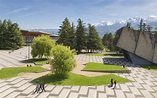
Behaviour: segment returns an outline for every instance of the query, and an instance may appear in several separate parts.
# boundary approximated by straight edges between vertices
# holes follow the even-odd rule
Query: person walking
[[[116,79],[114,82],[114,88],[113,89],[117,88],[116,87]]]
[[[46,92],[45,88],[45,84],[44,83],[40,83],[40,87],[42,91],[41,92],[43,92],[43,91]]]
[[[110,83],[110,87],[114,86],[113,85],[113,78],[111,78]]]
[[[40,84],[37,84],[36,88],[34,92],[34,93],[37,92],[37,94],[40,90]]]

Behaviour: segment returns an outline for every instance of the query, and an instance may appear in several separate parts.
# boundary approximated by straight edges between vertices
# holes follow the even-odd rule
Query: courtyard
[[[34,75],[19,75],[19,76],[7,79],[1,79],[0,82],[0,97],[3,98],[3,97],[8,98],[60,98],[156,98],[157,96],[157,72],[153,71],[150,71],[140,67],[140,66],[132,64],[131,62],[123,58],[113,58],[101,56],[87,56],[84,54],[80,54],[75,56],[76,61],[80,64],[83,64],[89,62],[93,62],[115,64],[122,66],[123,66],[124,64],[127,69],[131,70],[131,73],[113,73],[116,75],[132,80],[132,82],[122,83],[118,83],[116,89],[109,88],[108,85],[92,86],[68,86],[52,85],[48,85],[46,84],[45,88],[46,92],[38,93],[33,94],[32,91],[33,92],[36,86],[36,84],[30,82],[34,79]],[[28,54],[28,47],[25,47],[18,50],[12,51],[14,52],[4,51],[0,51],[0,68],[20,66],[22,65],[26,65],[28,64],[20,61],[22,61],[32,57]],[[80,74],[85,75],[94,75],[94,73],[86,72],[80,72]],[[109,81],[111,80],[107,80],[105,81]]]

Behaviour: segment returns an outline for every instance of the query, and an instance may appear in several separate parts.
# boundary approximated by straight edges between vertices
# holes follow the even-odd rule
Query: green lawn
[[[73,85],[86,86],[90,86],[101,85],[108,84],[110,83],[110,79],[112,78],[116,80],[118,82],[116,83],[123,82],[129,82],[131,81],[125,78],[120,77],[113,74],[103,75],[104,76],[89,77],[84,76],[71,73],[69,74],[69,78],[65,79],[58,77],[53,74],[50,74],[36,79],[31,82],[41,83],[40,82],[47,84],[60,85]]]
[[[122,54],[104,54],[104,56],[125,56]]]
[[[91,70],[100,71],[107,71],[112,70],[110,71],[117,70],[129,70],[125,68],[124,68],[121,66],[108,64],[98,63],[91,62],[87,63],[85,68],[82,70],[89,70],[93,71]]]
[[[25,60],[24,62],[30,63],[34,63],[42,65],[43,64],[47,64],[45,63],[50,61],[46,58],[39,59],[37,58],[32,58],[34,59]]]
[[[19,73],[24,72],[42,72],[47,70],[39,66],[34,66],[32,67],[14,67],[6,68],[2,68],[0,71],[0,79],[9,78],[17,76]]]
[[[139,65],[142,67],[148,70],[148,67],[150,67],[150,70],[156,70],[157,72],[157,65]]]
[[[104,56],[104,54],[100,53],[87,53],[86,56]]]
[[[122,54],[108,54],[96,53],[87,53],[86,56],[125,56]]]

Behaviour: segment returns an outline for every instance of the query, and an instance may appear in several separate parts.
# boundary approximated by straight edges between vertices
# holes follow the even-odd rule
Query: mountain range
[[[99,33],[99,36],[102,37],[104,37],[102,36],[106,33],[111,33],[109,32],[113,33],[120,28],[126,25],[128,21],[129,22],[131,23],[131,27],[135,28],[133,29],[138,29],[138,24],[140,24],[140,22],[141,18],[136,16],[137,17],[130,18],[126,20],[122,20],[108,21],[104,20],[106,21],[102,21],[96,24],[95,25],[96,28]],[[157,16],[149,16],[145,18],[142,18],[144,23],[146,23],[146,25],[150,25],[152,27],[152,31],[153,29],[154,31],[157,26]],[[58,34],[58,29],[31,29],[32,32],[32,30],[35,31],[42,31],[51,33],[53,32],[54,34]]]

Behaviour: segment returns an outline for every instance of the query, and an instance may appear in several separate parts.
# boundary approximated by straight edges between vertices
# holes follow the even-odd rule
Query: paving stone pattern
[[[99,62],[103,63],[103,62],[111,64],[116,64],[120,66],[126,65],[124,66],[130,70],[131,70],[131,73],[115,73],[116,75],[130,79],[133,82],[125,83],[118,83],[116,89],[110,88],[106,85],[96,86],[66,86],[50,85],[46,85],[45,90],[46,88],[46,92],[38,93],[33,93],[35,89],[36,85],[36,84],[31,83],[32,78],[19,77],[21,76],[15,77],[10,79],[0,80],[0,98],[157,98],[157,77],[153,76],[149,71],[142,68],[137,65],[131,64],[132,63],[127,60],[122,58],[106,58],[99,56],[85,56],[84,54],[80,54],[75,57],[77,61],[95,62]],[[0,68],[6,67],[23,65],[24,64],[20,61],[26,59],[25,57],[27,54],[27,47],[17,50],[10,54],[6,51],[0,52]]]

